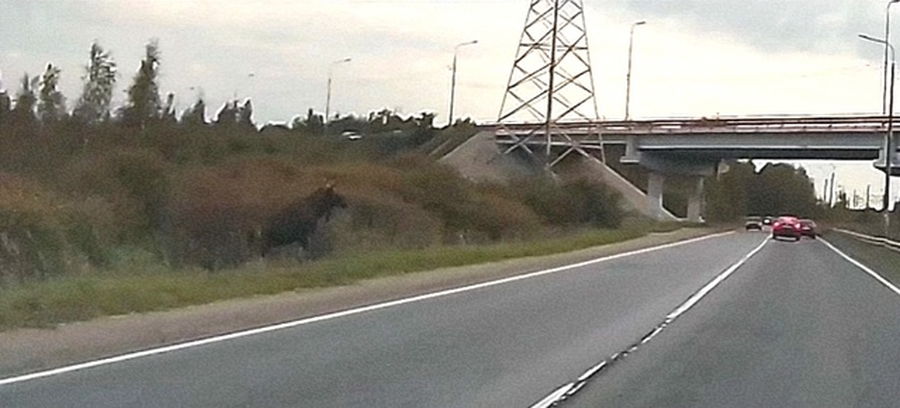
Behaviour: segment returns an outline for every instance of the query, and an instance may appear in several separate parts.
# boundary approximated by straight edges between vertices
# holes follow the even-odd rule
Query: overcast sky
[[[455,116],[496,121],[530,0],[511,0],[0,0],[0,87],[15,92],[22,74],[39,75],[48,62],[63,68],[62,89],[71,103],[80,95],[81,79],[92,41],[98,41],[119,64],[118,100],[134,76],[148,40],[158,39],[162,55],[160,84],[163,93],[174,92],[181,110],[202,95],[214,113],[226,99],[251,97],[257,123],[286,122],[310,108],[324,112],[329,69],[333,69],[331,112],[364,114],[385,108],[407,113],[429,111],[438,114],[438,124],[447,121],[453,49],[459,43],[478,39],[478,44],[460,48]],[[883,37],[886,0],[584,0],[600,116],[616,120],[623,117],[629,29],[634,21],[648,21],[635,29],[630,114],[634,118],[785,114],[880,113],[881,107],[883,47],[858,39],[859,32]],[[882,177],[866,163],[838,166],[838,185],[862,191],[873,183],[873,193],[881,193]],[[835,166],[817,164],[807,165],[819,188]],[[349,63],[332,63],[350,57]]]

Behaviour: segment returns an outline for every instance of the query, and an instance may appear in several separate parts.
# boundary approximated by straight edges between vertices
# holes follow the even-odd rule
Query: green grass
[[[0,289],[0,331],[23,327],[48,327],[61,323],[87,320],[98,317],[163,310],[235,298],[282,293],[301,289],[351,284],[361,279],[509,259],[558,253],[629,240],[652,232],[671,231],[684,226],[679,224],[635,224],[619,230],[593,230],[539,241],[473,246],[456,246],[419,250],[392,250],[348,255],[338,258],[300,264],[271,262],[266,267],[260,262],[250,263],[238,269],[213,273],[203,270],[168,271],[153,264],[138,264],[112,271],[99,271],[73,277],[63,277],[46,281],[21,284]]]

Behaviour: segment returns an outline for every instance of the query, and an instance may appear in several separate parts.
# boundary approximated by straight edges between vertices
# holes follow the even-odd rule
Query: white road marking
[[[900,289],[874,271],[843,252],[824,239],[820,239],[824,244],[843,258],[868,274],[892,291],[899,295],[900,295]]]
[[[568,383],[547,396],[542,400],[531,406],[530,408],[545,408],[550,407],[554,404],[559,401],[560,398],[571,390],[576,385],[573,383]]]
[[[518,281],[555,273],[612,260],[679,246],[728,235],[735,231],[729,231],[642,249],[641,249],[548,269],[487,282],[376,304],[298,320],[213,337],[106,358],[8,378],[0,379],[0,386],[48,377],[127,361],[140,358],[172,352],[240,338],[304,325],[411,303]]]
[[[666,317],[666,321],[672,321],[692,307],[723,281],[728,277],[754,255],[761,250],[768,241],[769,240],[764,240],[761,244],[748,253],[734,264],[719,275],[713,280],[708,283],[699,291],[693,295],[686,301],[672,312]]]
[[[625,358],[629,354],[637,350],[639,346],[646,344],[666,327],[696,304],[764,247],[770,239],[765,239],[757,246],[705,285],[667,315],[665,319],[650,332],[637,342],[633,344],[624,352],[617,352],[586,371],[575,382],[567,384],[550,394],[532,407],[550,407],[572,396],[584,387],[589,379],[612,363]],[[560,392],[563,388],[567,391]]]

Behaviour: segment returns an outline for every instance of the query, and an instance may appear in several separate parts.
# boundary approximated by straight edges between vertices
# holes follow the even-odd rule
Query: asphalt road
[[[693,309],[627,357],[595,377],[579,392],[559,406],[567,407],[900,407],[900,296],[820,242],[805,240],[799,243],[770,242]]]
[[[55,375],[0,385],[0,406],[29,407],[462,407],[529,407],[566,382],[578,377],[587,367],[641,338],[672,310],[764,241],[766,234],[738,233],[590,264],[519,280],[311,322],[282,329]],[[768,384],[784,385],[810,375],[806,370],[815,369],[823,379],[803,380],[801,392],[776,392],[768,401],[780,402],[816,390],[831,396],[856,381],[864,385],[857,395],[898,399],[899,386],[882,394],[872,394],[894,378],[878,379],[878,375],[898,373],[900,349],[886,340],[900,333],[900,296],[892,295],[818,242],[802,242],[798,244],[770,242],[744,266],[705,299],[628,359],[602,373],[578,396],[586,406],[620,406],[625,390],[650,399],[634,398],[635,406],[655,406],[658,401],[682,401],[691,406],[705,393],[676,386],[686,372],[704,371],[692,386],[724,383],[742,391],[745,374],[758,379],[738,397],[752,398]],[[666,343],[698,355],[692,357],[650,353]],[[628,368],[646,366],[668,376],[652,381]],[[765,368],[792,367],[779,379]],[[661,369],[650,364],[661,358],[676,359]],[[745,332],[757,332],[758,344],[745,342]],[[697,369],[672,369],[690,364],[700,364]],[[710,405],[726,400],[709,397]],[[853,306],[854,313],[835,310]],[[721,362],[722,367],[710,369],[712,362]]]

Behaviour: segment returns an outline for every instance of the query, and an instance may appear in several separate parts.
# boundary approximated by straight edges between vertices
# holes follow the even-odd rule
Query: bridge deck
[[[583,121],[561,122],[553,124],[553,128],[565,132],[579,133],[598,132],[604,135],[611,134],[628,135],[703,133],[829,133],[833,132],[850,133],[861,133],[886,132],[889,117],[880,115],[857,115],[853,116],[829,116],[741,117],[683,119],[659,119],[628,121]],[[545,128],[543,124],[527,123],[486,123],[479,127],[514,133],[533,131],[543,133]]]
[[[541,124],[513,123],[494,123],[480,126],[494,131],[496,142],[510,149],[525,145],[531,149],[549,144],[552,148],[577,148],[585,150],[601,149],[604,144],[626,144],[635,152],[652,152],[656,154],[713,158],[815,159],[872,160],[882,158],[889,117],[879,115],[855,115],[851,116],[826,116],[742,117],[624,121],[595,121],[561,122],[552,125],[549,140],[546,134],[546,126]]]

